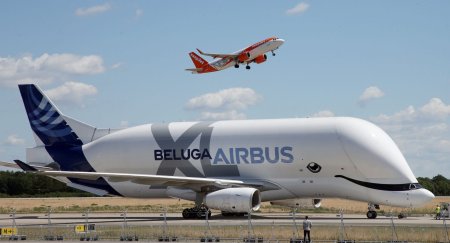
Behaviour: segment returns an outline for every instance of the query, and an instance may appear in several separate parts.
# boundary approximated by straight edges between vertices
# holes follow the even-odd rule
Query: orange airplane
[[[275,55],[275,50],[279,48],[284,42],[284,40],[276,37],[271,37],[256,43],[252,45],[233,53],[229,54],[219,54],[205,53],[198,49],[196,50],[202,55],[209,56],[214,58],[213,62],[208,62],[192,51],[189,55],[190,56],[196,68],[190,68],[185,70],[196,74],[220,71],[230,67],[234,65],[235,68],[239,68],[239,64],[244,63],[246,64],[246,69],[250,69],[249,64],[253,62],[259,64],[265,62],[267,59],[267,55],[264,53],[271,52],[274,57]]]

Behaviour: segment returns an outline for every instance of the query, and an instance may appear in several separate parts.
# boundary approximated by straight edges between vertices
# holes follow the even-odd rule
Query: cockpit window
[[[412,183],[409,185],[409,188],[410,190],[419,189],[423,187],[418,183]]]

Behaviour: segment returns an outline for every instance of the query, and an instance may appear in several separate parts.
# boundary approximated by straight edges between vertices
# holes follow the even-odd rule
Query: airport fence
[[[12,235],[1,235],[0,240],[20,240],[23,235],[27,240],[39,240],[102,241],[141,241],[154,242],[167,241],[190,242],[297,242],[303,238],[303,231],[292,224],[240,225],[216,225],[212,226],[186,225],[173,225],[161,223],[157,225],[147,225],[143,223],[138,225],[98,224],[89,226],[84,229],[79,229],[80,225],[65,225],[17,226],[17,231]],[[389,242],[393,243],[414,242],[449,242],[447,229],[440,226],[397,226],[393,227],[376,225],[346,225],[344,229],[338,225],[318,225],[312,227],[311,236],[313,242],[340,242],[344,243],[355,242]]]

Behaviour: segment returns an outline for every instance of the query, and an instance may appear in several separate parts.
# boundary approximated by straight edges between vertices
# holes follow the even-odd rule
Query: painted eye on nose
[[[307,169],[314,173],[316,173],[320,172],[320,171],[322,167],[318,164],[314,162],[310,162],[307,166]]]

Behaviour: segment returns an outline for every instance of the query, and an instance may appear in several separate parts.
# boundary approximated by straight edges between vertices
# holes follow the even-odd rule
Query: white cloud
[[[288,15],[296,15],[301,14],[305,12],[309,9],[309,4],[305,3],[306,2],[301,2],[292,8],[287,10],[286,13]]]
[[[231,88],[229,89],[225,89],[215,93],[209,93],[190,99],[186,105],[186,109],[220,109],[235,110],[246,109],[248,106],[253,105],[260,101],[263,98],[258,94],[251,88]]]
[[[310,116],[312,117],[334,117],[335,115],[332,111],[326,110],[322,110],[324,111],[320,111]]]
[[[118,63],[116,63],[111,66],[111,69],[118,69],[119,68],[124,64],[120,62]]]
[[[51,100],[77,104],[78,105],[83,106],[85,98],[89,96],[96,95],[98,91],[95,86],[87,84],[76,82],[70,81],[72,82],[67,82],[60,86],[46,91],[45,92]]]
[[[443,171],[450,172],[450,105],[445,104],[440,98],[432,98],[427,103],[420,107],[409,106],[403,110],[390,115],[382,114],[370,119],[375,123],[379,125],[392,137],[397,144],[411,166],[416,176],[425,176],[432,177]]]
[[[122,128],[128,128],[129,126],[129,122],[127,121],[121,121],[119,127]]]
[[[82,56],[67,53],[57,54],[49,54],[45,53],[34,59],[30,54],[19,58],[9,57],[0,57],[0,86],[13,86],[20,83],[34,83],[47,84],[52,82],[55,80],[62,80],[67,79],[67,76],[74,75],[89,75],[101,73],[105,71],[102,58],[96,55]]]
[[[431,98],[429,102],[420,108],[419,111],[424,117],[430,117],[432,118],[441,120],[447,118],[450,114],[450,105],[446,105],[441,99],[437,98]]]
[[[428,103],[417,109],[412,106],[408,106],[407,108],[392,115],[388,115],[382,114],[372,119],[376,121],[382,123],[405,123],[433,121],[442,121],[447,119],[450,115],[450,105],[445,104],[440,98],[431,98]]]
[[[143,17],[144,11],[141,9],[136,9],[135,14],[135,18],[137,19],[141,17],[142,15]]]
[[[111,5],[108,3],[104,3],[106,4],[98,5],[86,8],[79,8],[75,11],[75,15],[80,16],[85,16],[99,14],[110,10],[111,9]]]
[[[25,139],[18,137],[18,135],[14,134],[8,136],[4,143],[6,145],[14,146],[18,146],[25,145]]]
[[[226,89],[213,93],[209,93],[190,99],[185,106],[186,109],[191,110],[201,110],[200,120],[218,120],[241,119],[246,119],[246,115],[239,111],[246,109],[250,106],[257,104],[263,97],[251,88],[238,88],[232,88]]]
[[[64,72],[72,74],[93,74],[100,73],[105,71],[102,58],[96,55],[82,56],[71,54],[63,53],[65,54],[55,54],[51,55],[45,54],[38,59],[42,59],[43,68],[51,70]]]
[[[200,120],[241,120],[246,119],[246,115],[235,110],[228,110],[230,111],[218,112],[202,112],[200,118]]]
[[[384,92],[377,87],[376,86],[373,86],[366,88],[359,98],[359,102],[362,106],[363,105],[372,100],[380,98],[384,96]]]

